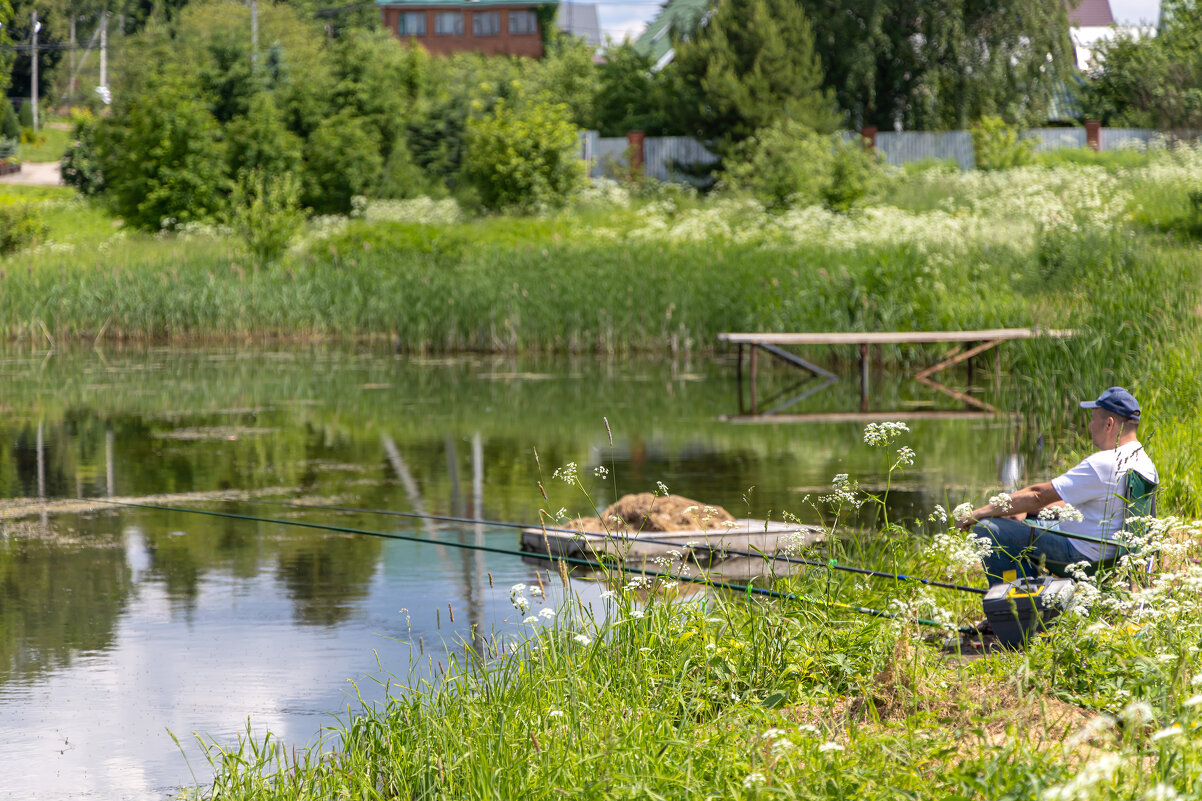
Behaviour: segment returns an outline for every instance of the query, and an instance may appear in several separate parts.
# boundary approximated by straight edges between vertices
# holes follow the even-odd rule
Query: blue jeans
[[[1074,547],[1070,538],[1013,520],[1005,518],[988,518],[973,526],[973,534],[991,541],[993,552],[982,560],[990,586],[1016,578],[1038,576],[1043,565],[1062,574],[1064,566],[1087,559]],[[1011,571],[1015,574],[1009,577]]]

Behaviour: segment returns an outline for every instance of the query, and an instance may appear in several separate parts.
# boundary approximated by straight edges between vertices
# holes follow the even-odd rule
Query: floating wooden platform
[[[824,540],[825,531],[819,527],[741,518],[736,528],[633,534],[582,533],[525,528],[521,533],[521,546],[524,551],[583,560],[598,564],[606,557],[619,558],[626,569],[642,569],[649,573],[679,573],[682,567],[690,569],[693,575],[699,575],[699,567],[715,580],[746,579],[769,574],[787,575],[795,565],[771,559],[780,552],[787,550],[793,553]]]
[[[983,415],[997,414],[999,410],[984,401],[935,381],[931,376],[958,364],[967,363],[968,381],[972,383],[973,359],[1007,341],[1037,338],[1068,338],[1075,334],[1070,330],[1050,329],[1003,328],[995,329],[944,331],[749,333],[726,332],[717,334],[719,341],[738,346],[737,368],[740,422],[755,417],[772,418],[771,422],[792,422],[815,421],[813,416],[797,415],[788,420],[777,413],[837,381],[837,375],[785,349],[781,346],[823,345],[828,346],[858,346],[860,366],[860,415],[877,419],[897,417],[893,412],[870,413],[868,406],[869,355],[871,345],[947,344],[956,346],[943,359],[915,373],[915,380],[963,403]],[[762,350],[779,359],[808,372],[823,382],[761,413],[757,396],[757,350]],[[743,396],[743,350],[749,348],[750,415],[744,415]],[[1000,354],[995,350],[995,381],[1000,381]],[[944,416],[932,411],[931,416]]]

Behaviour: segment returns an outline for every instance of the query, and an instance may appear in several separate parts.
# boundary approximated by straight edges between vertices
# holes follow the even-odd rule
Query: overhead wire
[[[916,582],[929,586],[983,595],[988,591],[985,589],[904,574],[881,571],[841,564],[834,560],[818,561],[791,556],[730,548],[720,544],[711,547],[707,542],[706,550],[717,551],[727,556],[740,556],[841,571],[881,578]],[[285,501],[251,500],[235,499],[239,503],[255,505],[279,505],[295,509],[314,509],[365,514],[371,514],[504,528],[527,529],[539,528],[547,532],[580,535],[580,531],[570,528],[544,526],[540,524],[521,523],[421,513],[316,504],[298,504]],[[639,543],[680,547],[681,543],[646,536],[641,532],[636,536]]]
[[[491,553],[597,568],[598,564],[589,560],[474,544],[427,538],[396,533],[294,520],[270,518],[219,511],[112,500],[104,498],[75,498],[81,501],[133,508],[200,515],[322,530]],[[609,565],[608,569],[712,587],[750,596],[755,595],[848,611],[875,617],[906,621],[966,634],[974,633],[973,627],[953,625],[934,620],[840,602],[813,598],[804,595],[714,580],[706,576],[691,576],[653,571],[622,565]]]

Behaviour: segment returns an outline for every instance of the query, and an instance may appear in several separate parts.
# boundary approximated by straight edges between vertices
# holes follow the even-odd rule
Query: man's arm
[[[966,530],[981,519],[1033,513],[1062,500],[1050,481],[1029,486],[1009,494],[1010,508],[1001,508],[991,503],[973,510],[964,520],[958,522],[958,527],[962,530]]]

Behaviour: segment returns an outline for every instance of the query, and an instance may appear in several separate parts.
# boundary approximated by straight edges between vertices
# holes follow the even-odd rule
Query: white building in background
[[[557,21],[561,29],[566,33],[583,38],[590,46],[599,47],[603,44],[597,4],[566,2],[559,3]]]
[[[1100,65],[1095,57],[1096,50],[1101,43],[1112,39],[1122,31],[1136,38],[1147,35],[1154,35],[1156,29],[1149,27],[1117,25],[1108,0],[1081,0],[1078,4],[1069,11],[1070,34],[1074,45],[1078,68],[1086,72],[1097,69]]]

